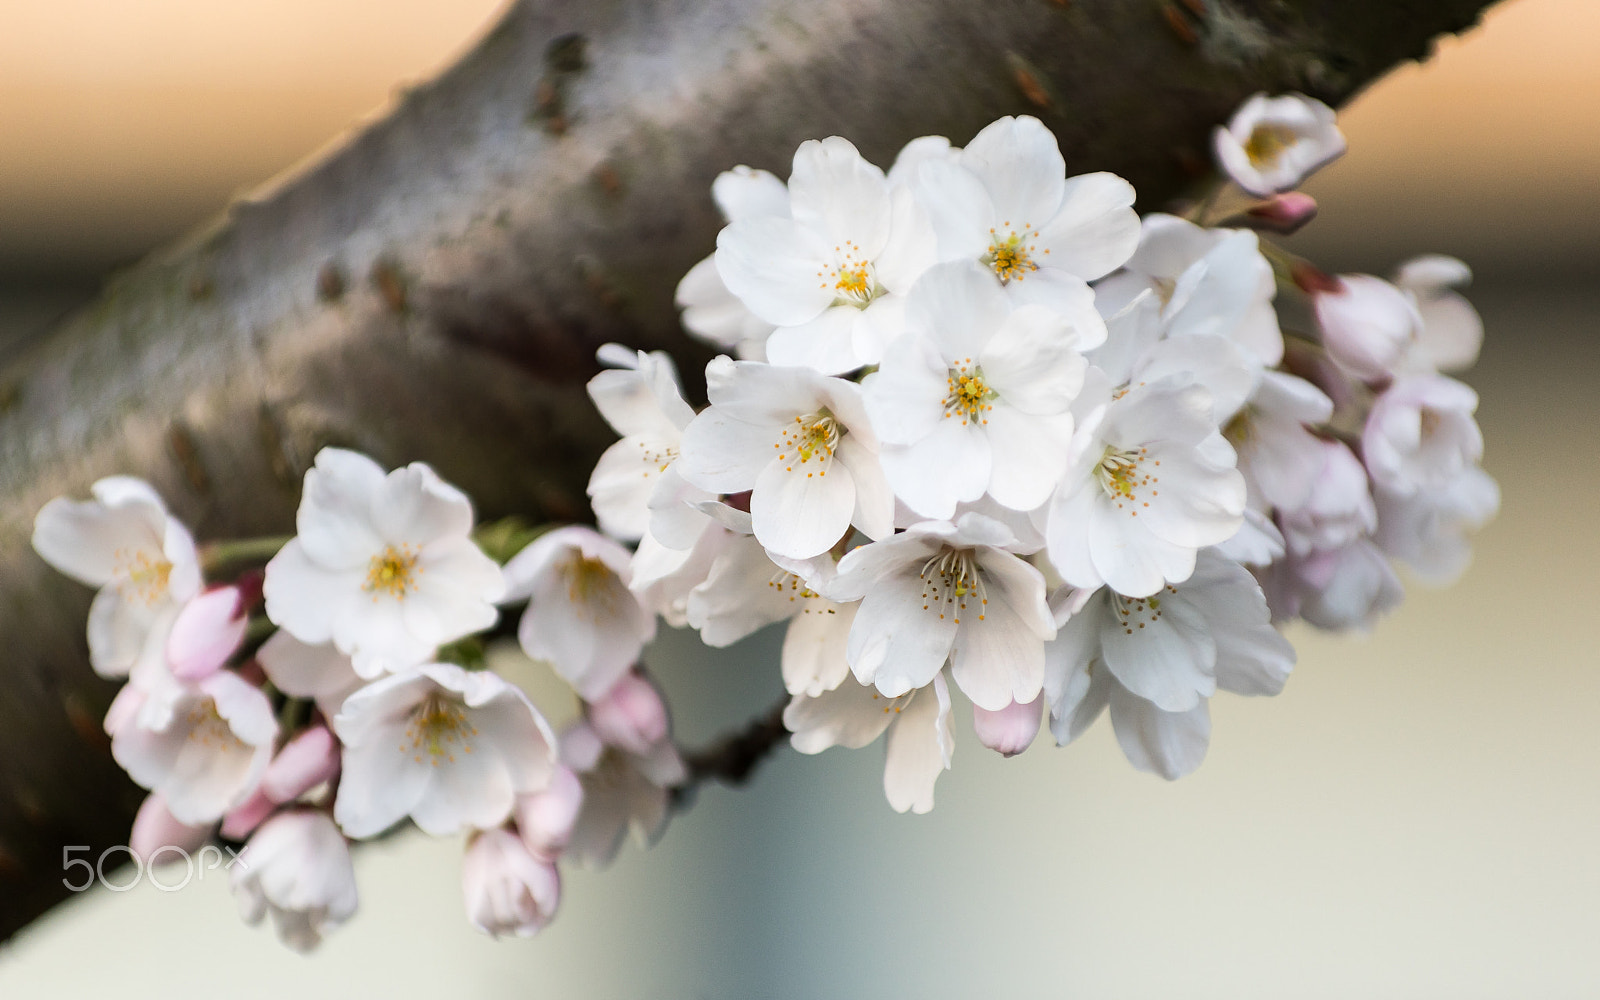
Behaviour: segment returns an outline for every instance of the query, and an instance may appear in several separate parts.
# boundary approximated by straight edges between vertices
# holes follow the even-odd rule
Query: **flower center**
[[[877,297],[885,291],[877,282],[873,265],[861,252],[858,245],[848,240],[834,248],[834,261],[816,274],[821,280],[820,287],[833,290],[835,297],[832,306],[846,305],[864,309]]]
[[[640,450],[641,459],[645,465],[656,467],[656,471],[663,472],[677,459],[679,453],[676,447],[669,445],[658,445],[641,440],[636,443]],[[643,475],[649,476],[648,469]]]
[[[191,706],[186,714],[187,740],[198,744],[209,751],[218,752],[243,745],[226,721],[220,715],[212,698],[207,698]]]
[[[408,593],[416,589],[416,579],[423,571],[417,564],[419,554],[417,547],[408,543],[400,546],[388,545],[381,554],[370,557],[367,577],[362,589],[373,594],[376,602],[380,593],[386,593],[398,599],[404,599]]]
[[[1254,407],[1246,405],[1222,428],[1223,437],[1237,449],[1250,442],[1256,434]]]
[[[124,594],[137,597],[147,605],[154,605],[167,595],[173,563],[163,558],[153,558],[143,550],[118,549],[114,554],[114,574],[121,579],[121,589]]]
[[[428,694],[412,711],[405,734],[410,743],[402,743],[399,748],[404,753],[412,753],[414,763],[422,763],[426,754],[432,766],[437,767],[441,759],[448,763],[454,763],[456,751],[469,755],[474,751],[469,739],[479,734],[478,729],[471,724],[461,703],[438,690]]]
[[[1421,441],[1426,442],[1435,436],[1443,423],[1443,419],[1439,412],[1430,408],[1422,408],[1419,413],[1419,429]]]
[[[963,425],[971,423],[987,423],[985,413],[992,409],[992,400],[998,396],[987,384],[980,367],[973,365],[972,358],[968,358],[949,370],[947,376],[947,394],[943,401],[946,419],[956,414],[961,417]]]
[[[1021,280],[1028,273],[1039,270],[1039,264],[1033,260],[1037,247],[1029,241],[1040,234],[1025,222],[1020,232],[1010,228],[1009,220],[1002,224],[1004,234],[994,228],[989,229],[991,242],[985,254],[978,259],[992,269],[1004,284],[1012,280]],[[1047,255],[1050,251],[1046,248],[1042,253]]]
[[[1129,509],[1131,516],[1137,516],[1137,509],[1150,507],[1148,500],[1141,499],[1142,492],[1148,488],[1148,495],[1155,498],[1160,492],[1152,488],[1159,480],[1152,468],[1160,465],[1159,460],[1150,460],[1146,449],[1142,447],[1132,450],[1125,450],[1108,445],[1095,471],[1096,477],[1105,493],[1115,504],[1118,509]],[[1144,468],[1147,462],[1151,463],[1152,469]]]
[[[1126,634],[1130,635],[1160,620],[1162,613],[1163,595],[1158,594],[1143,598],[1129,598],[1112,591],[1112,605],[1117,616],[1118,624],[1122,626]],[[1176,594],[1178,590],[1170,584],[1164,588],[1168,593]]]
[[[620,580],[608,565],[600,559],[586,556],[579,552],[564,565],[563,572],[567,585],[569,601],[576,607],[594,609],[596,620],[602,620],[613,613],[619,601],[619,591],[624,590]]]
[[[1244,147],[1247,157],[1252,165],[1256,167],[1269,166],[1275,163],[1282,152],[1294,144],[1298,137],[1293,130],[1280,126],[1262,124],[1255,127]]]
[[[907,707],[920,689],[914,689],[894,698],[888,698],[874,689],[871,693],[873,700],[883,702],[881,711],[885,714],[899,714]]]
[[[792,425],[783,426],[779,441],[773,446],[780,451],[778,460],[788,463],[785,471],[794,471],[794,464],[804,465],[816,457],[819,464],[816,475],[825,476],[828,465],[844,433],[835,417],[825,407],[817,412],[796,416]],[[814,474],[807,471],[808,478]]]
[[[956,625],[961,623],[960,615],[967,611],[969,600],[977,601],[978,621],[985,619],[984,608],[987,604],[986,589],[974,550],[945,548],[926,562],[919,575],[924,585],[922,593],[923,610],[937,611],[940,621],[950,617]]]
[[[820,594],[813,590],[800,578],[796,574],[788,572],[780,572],[767,582],[767,586],[774,589],[781,595],[785,596],[791,604],[798,600],[806,602],[800,613],[836,614],[835,610],[831,603],[823,600]],[[819,602],[824,606],[813,609],[812,605]]]

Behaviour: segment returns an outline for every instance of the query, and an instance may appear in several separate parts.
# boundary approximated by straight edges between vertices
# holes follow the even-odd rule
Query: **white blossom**
[[[1335,289],[1313,293],[1313,304],[1322,342],[1330,357],[1358,378],[1369,381],[1383,380],[1393,373],[1406,350],[1417,338],[1423,322],[1413,297],[1383,279],[1363,274],[1340,275],[1334,281]]]
[[[1472,366],[1477,359],[1483,336],[1482,320],[1470,303],[1453,289],[1466,285],[1471,279],[1471,270],[1459,259],[1442,255],[1424,255],[1403,263],[1395,275],[1395,284],[1413,297],[1421,323],[1415,341],[1401,367],[1411,371],[1458,371]]]
[[[1172,780],[1192,771],[1203,759],[1211,731],[1207,700],[1219,688],[1247,695],[1273,695],[1280,691],[1295,660],[1293,649],[1272,626],[1263,592],[1247,570],[1210,550],[1203,550],[1189,579],[1146,598],[1129,598],[1102,587],[1068,618],[1054,641],[1047,645],[1046,689],[1057,743],[1064,745],[1079,736],[1108,705],[1119,744],[1132,764]]]
[[[688,773],[670,738],[664,739],[645,755],[633,754],[624,749],[606,745],[587,722],[580,720],[564,732],[561,739],[561,761],[578,773],[583,791],[581,810],[564,853],[591,867],[604,867],[614,859],[625,836],[631,832],[636,842],[647,846],[659,836],[668,817],[671,789],[682,783]]]
[[[1319,441],[1314,453],[1322,458],[1322,466],[1301,506],[1280,508],[1279,521],[1288,549],[1297,555],[1304,555],[1316,550],[1338,549],[1372,533],[1378,527],[1377,514],[1364,467],[1347,445],[1337,441]]]
[[[1226,128],[1218,127],[1214,133],[1214,149],[1220,165],[1234,182],[1249,193],[1262,197],[1296,188],[1310,174],[1343,154],[1347,144],[1336,124],[1336,113],[1325,104],[1297,92],[1270,98],[1259,92],[1239,107]]]
[[[775,327],[750,311],[726,286],[717,270],[715,259],[711,254],[693,266],[676,287],[675,302],[682,310],[682,325],[694,336],[725,349],[730,349],[745,360],[765,360],[765,341]],[[726,222],[767,217],[789,218],[789,195],[784,183],[769,172],[741,165],[722,173],[713,181],[712,195]]]
[[[734,361],[720,356],[707,366],[708,407],[686,427],[678,468],[689,483],[719,493],[751,492],[749,507],[754,535],[773,553],[804,559],[825,552],[842,538],[852,524],[871,537],[881,537],[892,529],[893,498],[878,462],[878,445],[856,383],[820,375],[810,369]]]
[[[1276,622],[1298,617],[1317,627],[1330,630],[1370,630],[1378,618],[1397,607],[1403,598],[1403,586],[1386,558],[1370,537],[1362,537],[1341,548],[1315,551],[1302,555],[1289,554],[1286,558],[1258,572]]]
[[[712,495],[684,484],[676,466],[683,431],[695,414],[685,402],[672,360],[663,352],[631,352],[609,343],[600,349],[600,359],[619,366],[601,371],[588,382],[588,392],[603,416],[622,438],[603,452],[589,479],[588,491],[599,525],[607,534],[624,541],[636,541],[648,532],[673,548],[690,548],[708,520],[692,506],[695,502],[713,499]]]
[[[950,767],[954,746],[950,695],[942,673],[936,674],[929,684],[891,698],[846,676],[836,688],[814,694],[796,694],[783,713],[784,726],[792,732],[791,743],[801,753],[815,754],[835,745],[853,749],[868,745],[888,730],[883,785],[888,802],[898,812],[928,813],[934,805],[934,784],[941,773]]]
[[[907,188],[890,185],[881,169],[863,160],[854,146],[843,138],[805,141],[796,152],[788,185],[789,215],[736,219],[719,234],[715,265],[725,285],[752,313],[777,327],[766,342],[767,360],[783,365],[811,367],[825,374],[839,374],[877,361],[900,327],[905,292],[933,259],[933,241],[924,216]]]
[[[426,834],[447,835],[467,827],[494,828],[510,816],[516,797],[541,790],[549,781],[555,757],[554,740],[547,723],[522,692],[489,671],[470,672],[450,664],[426,664],[407,672],[387,676],[350,695],[332,724],[344,747],[342,774],[333,816],[347,835],[358,839],[373,836],[409,815]]]
[[[279,630],[266,640],[257,651],[256,658],[267,677],[278,690],[291,697],[312,699],[329,719],[337,714],[346,698],[365,684],[364,679],[356,672],[350,657],[340,651],[331,643],[311,645],[300,641],[287,631]]]
[[[1050,504],[1046,529],[1050,560],[1063,579],[1075,586],[1092,589],[1103,584],[1132,597],[1146,597],[1189,577],[1198,549],[1226,541],[1241,527],[1246,495],[1244,481],[1234,465],[1236,454],[1216,430],[1209,393],[1202,387],[1171,378],[1134,388],[1091,409],[1076,433],[1071,468]]]
[[[1333,416],[1333,403],[1318,387],[1298,377],[1274,370],[1263,371],[1247,403],[1224,425],[1224,436],[1236,450],[1238,467],[1245,480],[1250,498],[1264,506],[1296,508],[1305,503],[1324,461],[1321,442],[1306,426],[1325,423]]]
[[[541,930],[554,915],[560,899],[560,878],[553,861],[535,856],[515,833],[499,828],[474,832],[468,843],[462,866],[462,889],[468,919],[477,930],[497,938],[503,935],[529,937]]]
[[[349,451],[325,447],[308,473],[297,517],[298,534],[268,563],[264,588],[268,618],[303,642],[313,645],[332,641],[364,679],[422,663],[441,645],[492,625],[498,616],[494,605],[504,591],[500,568],[472,542],[473,511],[467,497],[419,462],[386,474],[371,458]]]
[[[1481,469],[1473,466],[1445,485],[1404,495],[1381,488],[1376,490],[1377,529],[1373,540],[1390,556],[1408,564],[1422,579],[1438,585],[1454,581],[1465,569],[1472,554],[1467,536],[1487,523],[1499,509],[1500,492],[1496,482]]]
[[[1045,580],[1038,570],[1007,549],[1017,547],[1017,537],[999,521],[970,512],[954,522],[922,522],[890,538],[854,549],[840,561],[831,596],[841,601],[861,599],[847,643],[847,658],[856,678],[891,699],[930,684],[948,660],[953,681],[976,704],[995,711],[1014,701],[1031,701],[1040,691],[1043,678],[1043,644],[1056,631],[1045,601]]]
[[[302,809],[281,812],[266,821],[253,835],[232,870],[232,886],[243,920],[254,926],[270,913],[280,939],[297,951],[306,952],[317,946],[326,932],[344,922],[355,913],[359,899],[348,844],[333,822],[322,812]]]
[[[530,658],[545,661],[585,699],[592,700],[607,692],[637,660],[644,645],[655,636],[655,620],[629,589],[631,553],[617,543],[585,527],[573,525],[552,530],[539,537],[510,560],[504,568],[507,600],[529,599],[518,629],[519,643]]]
[[[905,171],[937,234],[940,261],[974,260],[992,272],[1018,304],[1041,304],[1073,317],[1091,296],[1085,283],[1122,266],[1139,242],[1139,219],[1132,206],[1136,195],[1131,183],[1105,172],[1069,177],[1055,137],[1036,117],[1004,117],[986,126],[962,151],[945,156],[922,154],[915,168]]]
[[[55,569],[85,584],[100,588],[90,608],[87,631],[91,665],[102,677],[127,677],[155,632],[162,643],[179,608],[201,590],[201,574],[194,543],[187,529],[167,512],[164,503],[148,483],[130,476],[112,476],[97,481],[91,488],[92,501],[75,501],[60,496],[43,505],[35,519],[32,547]]]
[[[271,757],[278,726],[269,701],[259,689],[232,673],[223,670],[192,684],[170,680],[145,690],[131,684],[118,699],[134,708],[112,734],[112,755],[137,783],[161,795],[173,817],[190,826],[214,822],[253,793]]]
[[[1483,447],[1482,435],[1473,417],[1478,402],[1476,393],[1466,385],[1446,377],[1432,374],[1400,377],[1379,395],[1373,403],[1362,434],[1362,455],[1373,482],[1394,493],[1407,494],[1446,486],[1481,459]]]
[[[1087,300],[1075,314],[1064,315],[1040,306],[1015,306],[981,266],[968,260],[936,265],[913,290],[907,308],[907,330],[864,384],[867,411],[882,444],[881,461],[897,497],[925,517],[950,518],[957,504],[987,496],[1017,511],[1041,506],[1065,470],[1073,425],[1070,407],[1082,383],[1086,363],[1079,352],[1104,338],[1104,323]]]

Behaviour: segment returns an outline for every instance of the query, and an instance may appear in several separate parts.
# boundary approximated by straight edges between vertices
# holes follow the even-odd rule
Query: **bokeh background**
[[[629,849],[608,873],[569,872],[561,917],[535,940],[491,943],[463,920],[456,842],[403,836],[358,852],[363,912],[307,960],[236,921],[224,881],[215,877],[178,891],[87,892],[0,947],[0,997],[409,996],[644,998],[970,997],[1017,993],[1094,997],[1600,997],[1600,615],[1596,377],[1600,375],[1600,69],[1592,57],[1600,10],[1592,0],[1517,0],[1494,9],[1483,27],[1372,87],[1342,118],[1352,152],[1311,184],[1324,215],[1295,245],[1332,268],[1383,273],[1413,252],[1446,251],[1471,261],[1489,339],[1472,381],[1503,506],[1464,582],[1442,592],[1420,588],[1368,638],[1293,632],[1301,663],[1279,699],[1217,698],[1212,754],[1197,774],[1171,785],[1127,767],[1104,725],[1078,744],[1001,761],[965,735],[930,816],[896,816],[880,798],[881,749],[777,756],[746,790],[707,789],[650,853]],[[90,294],[103,277],[379,111],[395,90],[447,64],[494,16],[497,0],[5,0],[0,35],[0,360]],[[650,654],[691,744],[767,704],[780,692],[771,635],[713,655],[686,636],[667,635]]]

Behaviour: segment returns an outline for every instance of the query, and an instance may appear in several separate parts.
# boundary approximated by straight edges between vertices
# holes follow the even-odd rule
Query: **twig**
[[[730,785],[740,785],[748,780],[758,765],[783,742],[788,733],[781,718],[789,699],[785,696],[764,713],[749,722],[744,728],[725,735],[704,749],[684,755],[689,775],[683,784],[674,789],[673,805],[676,810],[685,810],[692,804],[695,793],[702,784],[711,779]]]

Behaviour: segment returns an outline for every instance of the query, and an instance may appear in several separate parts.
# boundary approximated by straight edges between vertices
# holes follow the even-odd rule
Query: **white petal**
[[[367,596],[361,589],[367,572],[366,564],[333,573],[312,561],[298,538],[287,543],[267,565],[263,589],[268,619],[305,642],[315,644],[331,641],[335,622],[352,606]]]
[[[958,502],[976,500],[985,493],[991,477],[992,460],[989,440],[982,427],[952,416],[939,421],[928,435],[910,446],[884,445],[879,457],[888,481],[899,498],[925,518],[951,518]]]
[[[801,144],[795,155],[788,185],[791,211],[796,222],[811,228],[832,243],[854,242],[860,249],[860,254],[870,259],[878,256],[888,237],[891,224],[891,207],[887,182],[881,169],[866,161],[848,140],[834,136],[821,140],[809,140]]]
[[[314,467],[306,473],[301,503],[297,513],[297,530],[300,542],[311,560],[330,569],[365,568],[369,559],[384,547],[373,521],[375,504],[385,483],[385,473],[379,465],[367,456],[343,449],[323,448],[316,456]]]
[[[1123,265],[1138,247],[1140,236],[1140,220],[1132,207],[1135,197],[1134,186],[1114,174],[1099,172],[1069,178],[1065,181],[1058,212],[1047,221],[1033,220],[1040,228],[1039,245],[1050,249],[1048,264],[1051,269],[1059,268],[1085,280],[1093,280]]]
[[[899,714],[888,735],[884,779],[885,794],[890,804],[897,812],[927,813],[934,805],[934,784],[939,775],[951,765],[954,742],[951,726],[952,714],[948,691],[941,676],[936,676],[931,688],[920,691]]]
[[[1087,364],[1071,345],[1070,327],[1059,315],[1041,306],[1024,306],[1011,313],[995,332],[978,357],[985,381],[1008,405],[1023,413],[1047,415],[1063,413],[1068,409],[1082,387]]]
[[[1186,711],[1216,691],[1215,666],[1218,653],[1210,624],[1184,597],[1188,589],[1175,595],[1165,591],[1150,600],[1159,602],[1158,610],[1140,602],[1127,602],[1126,615],[1118,614],[1115,597],[1103,613],[1101,629],[1102,659],[1119,682],[1132,693],[1169,712]]]
[[[854,485],[855,503],[850,522],[870,539],[877,540],[893,533],[894,497],[876,453],[862,444],[853,432],[842,440],[835,454],[836,464],[848,470]]]
[[[989,231],[997,219],[994,203],[979,177],[956,162],[934,160],[922,164],[911,174],[911,185],[918,199],[927,211],[930,224],[935,236],[939,260],[975,260],[987,252],[990,239]]]
[[[979,177],[993,200],[998,219],[1003,225],[1021,227],[1042,225],[1054,216],[1061,205],[1065,187],[1065,164],[1054,135],[1036,118],[1007,116],[992,123],[981,131],[967,144],[961,155],[961,163]]]
[[[1025,703],[1037,697],[1042,689],[1044,668],[1043,640],[1026,627],[1017,613],[1003,601],[991,598],[985,608],[968,607],[956,636],[951,655],[951,675],[957,686],[980,708],[996,711],[1015,701]]]
[[[789,192],[783,182],[770,172],[741,165],[720,174],[712,183],[712,196],[728,221],[765,216],[786,216],[789,211]]]
[[[887,349],[881,369],[867,377],[863,384],[864,403],[877,437],[881,443],[910,444],[922,439],[934,430],[944,414],[943,402],[948,392],[948,366],[930,338],[908,334],[894,341]]]
[[[792,618],[786,631],[781,653],[781,667],[786,689],[791,694],[815,697],[840,685],[850,674],[846,651],[849,633],[856,615],[858,604],[836,604],[821,598],[805,600],[801,613]]]
[[[374,502],[374,525],[385,541],[397,544],[423,545],[436,539],[452,536],[463,538],[472,531],[473,513],[470,501],[459,489],[441,480],[427,464],[417,462],[389,473]]]
[[[948,658],[958,627],[927,600],[923,582],[911,570],[887,575],[862,599],[846,648],[853,672],[862,683],[875,685],[881,693],[893,698],[930,683]]]
[[[1208,747],[1211,727],[1208,703],[1203,701],[1188,711],[1176,713],[1164,712],[1149,703],[1113,685],[1110,694],[1109,704],[1115,735],[1127,759],[1137,768],[1174,780],[1190,773],[1202,762]]]
[[[836,687],[813,696],[795,695],[783,713],[784,726],[792,733],[791,743],[798,752],[814,754],[833,746],[842,746],[852,749],[863,747],[875,740],[895,719],[895,701],[884,697],[870,687],[860,685],[851,678]]]
[[[808,230],[785,218],[763,217],[732,223],[719,233],[715,258],[717,270],[728,290],[761,319],[778,326],[802,324],[815,318],[833,301],[834,291],[818,277],[828,260],[828,245]]]
[[[909,331],[931,337],[943,358],[952,363],[971,362],[980,356],[989,338],[1011,314],[1012,307],[1002,286],[989,269],[973,260],[957,260],[936,265],[925,273],[908,296],[906,320]]]

